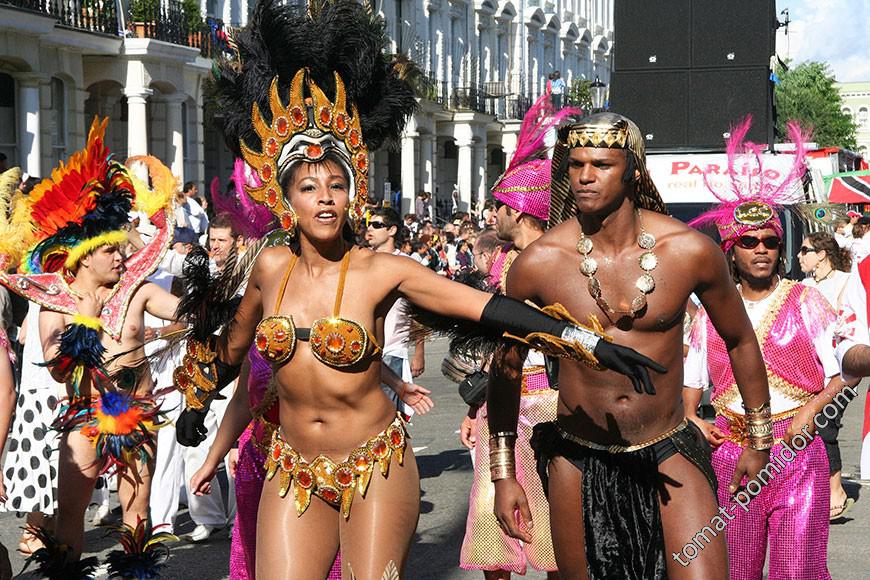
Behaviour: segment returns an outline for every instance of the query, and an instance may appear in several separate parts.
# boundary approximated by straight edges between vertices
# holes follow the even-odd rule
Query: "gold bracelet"
[[[746,421],[746,430],[749,447],[756,450],[768,450],[772,448],[774,443],[773,428],[770,403],[771,402],[767,401],[758,407],[752,408],[744,406]]]
[[[515,436],[499,436],[490,438],[490,450],[489,455],[490,465],[491,481],[495,481],[508,478],[515,478],[516,474],[514,448]]]

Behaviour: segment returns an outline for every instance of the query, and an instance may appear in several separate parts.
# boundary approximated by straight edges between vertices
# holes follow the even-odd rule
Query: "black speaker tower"
[[[645,0],[615,0],[614,70],[610,88],[610,110],[623,114],[635,121],[645,135],[648,150],[693,149],[709,150],[724,149],[725,135],[731,126],[747,115],[753,115],[753,125],[747,139],[760,143],[773,143],[773,86],[769,78],[769,61],[775,50],[776,13],[774,0],[667,0],[660,2]]]

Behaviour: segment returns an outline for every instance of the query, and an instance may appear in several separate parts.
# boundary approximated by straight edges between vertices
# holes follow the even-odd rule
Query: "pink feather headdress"
[[[261,183],[258,177],[242,159],[236,158],[234,164],[234,170],[230,180],[234,184],[235,190],[234,194],[220,192],[219,180],[216,176],[212,182],[212,202],[215,208],[215,213],[225,213],[229,215],[235,230],[241,235],[247,238],[259,238],[278,226],[275,217],[267,206],[253,201],[246,192],[246,186],[250,188],[260,187]]]
[[[550,199],[551,161],[546,154],[545,138],[548,132],[570,116],[581,116],[582,110],[568,106],[558,111],[553,110],[550,94],[548,90],[532,106],[524,117],[518,137],[517,147],[504,174],[499,178],[492,190],[493,197],[517,211],[528,214],[544,221],[548,219]]]
[[[751,126],[751,117],[747,117],[737,126],[732,128],[726,149],[728,161],[729,192],[718,191],[704,174],[705,184],[721,204],[688,223],[693,227],[701,227],[712,224],[716,226],[721,238],[721,248],[726,252],[732,248],[739,237],[750,231],[771,228],[782,238],[783,228],[778,213],[785,205],[801,201],[803,193],[802,188],[797,187],[806,171],[804,141],[808,138],[794,120],[787,123],[789,138],[795,145],[793,165],[784,179],[774,181],[765,169],[760,145],[744,140]]]

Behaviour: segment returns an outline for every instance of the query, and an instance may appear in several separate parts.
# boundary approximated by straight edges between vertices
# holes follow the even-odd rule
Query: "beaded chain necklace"
[[[638,211],[638,221],[640,225],[640,232],[637,237],[637,246],[646,251],[637,259],[642,272],[634,285],[640,293],[631,302],[631,308],[627,310],[617,310],[612,308],[603,296],[600,282],[595,275],[598,269],[598,262],[590,256],[594,248],[592,240],[585,235],[581,226],[580,237],[576,247],[578,252],[583,258],[580,265],[580,272],[588,278],[588,283],[587,287],[590,295],[611,321],[627,316],[637,318],[647,305],[647,295],[654,291],[656,284],[655,280],[651,273],[658,266],[658,259],[653,250],[656,244],[656,238],[644,230],[640,212]]]

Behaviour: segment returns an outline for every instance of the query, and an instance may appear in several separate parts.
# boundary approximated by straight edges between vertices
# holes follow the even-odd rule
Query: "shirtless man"
[[[726,344],[744,403],[757,408],[769,400],[764,367],[753,331],[719,248],[708,238],[664,214],[664,206],[646,170],[642,134],[629,119],[610,113],[600,113],[560,129],[553,162],[551,224],[559,223],[517,257],[507,280],[507,295],[544,306],[559,303],[580,319],[594,312],[615,341],[632,347],[664,365],[669,371],[654,377],[655,394],[613,371],[597,372],[574,362],[561,360],[557,422],[538,425],[532,441],[548,493],[552,533],[559,571],[562,578],[727,578],[725,536],[714,537],[687,566],[672,558],[718,513],[708,449],[696,427],[686,426],[682,403],[682,322],[688,297],[696,292]],[[513,347],[500,351],[488,398],[492,450],[512,448],[516,435],[523,348]],[[496,487],[496,513],[505,532],[529,542],[530,515],[523,489],[509,471],[492,468]],[[768,461],[769,451],[746,448],[730,481],[733,494],[744,476],[753,477]],[[588,290],[600,289],[597,301]]]
[[[58,508],[56,530],[57,540],[68,545],[76,557],[82,552],[84,528],[83,519],[94,485],[103,465],[98,459],[94,445],[79,429],[63,433],[59,446]],[[103,360],[110,361],[105,370],[111,375],[126,368],[136,373],[132,391],[138,397],[151,394],[153,386],[152,377],[144,360],[144,312],[165,320],[173,320],[178,299],[153,283],[145,283],[134,292],[127,311],[119,341],[115,341],[105,332],[101,332],[101,341],[106,350]],[[77,297],[77,311],[80,316],[98,318],[108,296],[119,282],[124,269],[124,258],[118,245],[106,245],[97,248],[80,260],[69,287]],[[148,455],[152,459],[144,463],[138,459],[133,466],[119,469],[118,493],[123,513],[123,523],[135,527],[139,519],[147,521],[154,451],[152,442]],[[72,316],[42,308],[39,320],[45,360],[52,360],[58,353],[60,338],[68,324],[73,322]],[[70,377],[55,366],[51,368],[53,379],[66,384],[68,398],[75,396]],[[80,386],[80,395],[87,398],[99,396],[95,386],[86,378]]]

